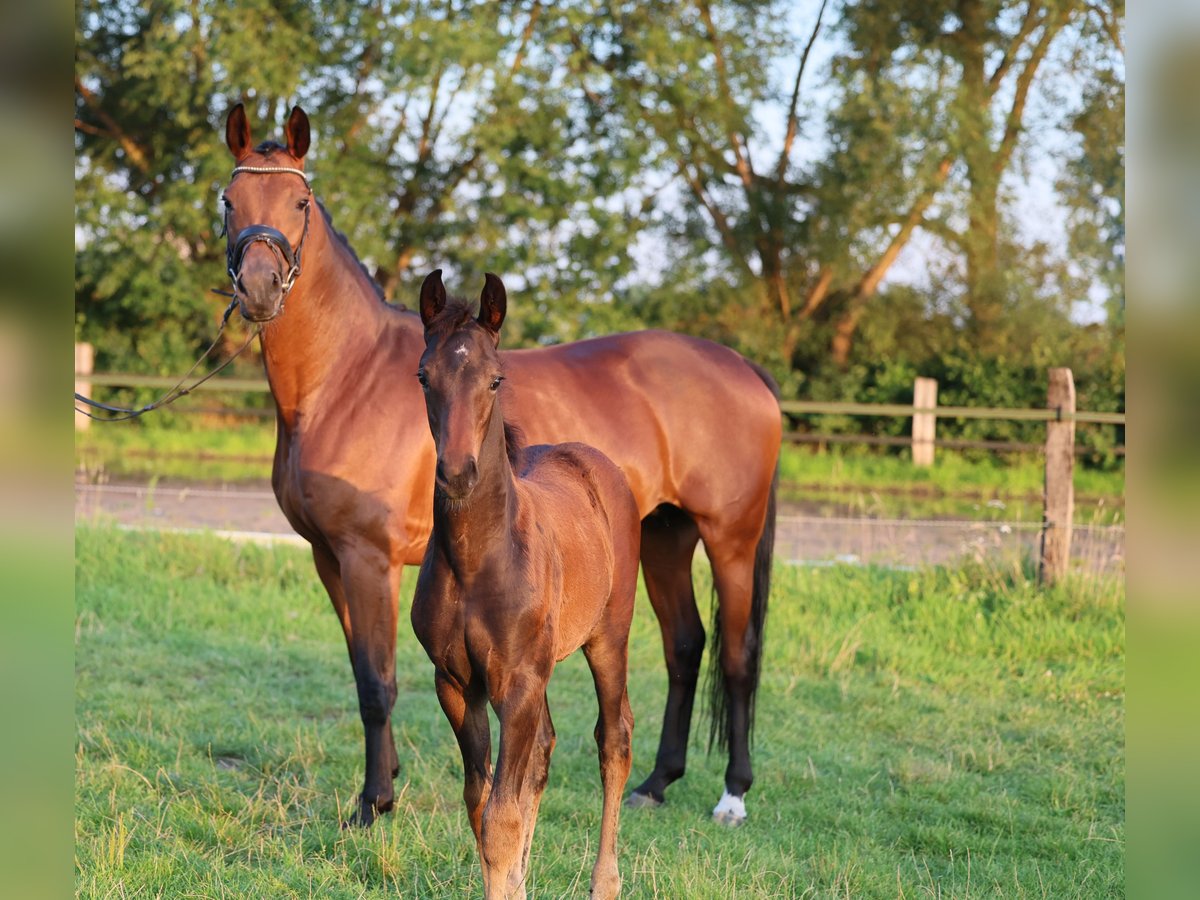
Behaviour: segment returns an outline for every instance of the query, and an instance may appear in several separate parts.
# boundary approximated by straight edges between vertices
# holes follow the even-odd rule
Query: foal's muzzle
[[[447,497],[453,500],[465,500],[473,490],[479,479],[477,462],[474,456],[470,456],[459,465],[448,465],[445,460],[439,458],[436,465],[435,478],[436,484]]]

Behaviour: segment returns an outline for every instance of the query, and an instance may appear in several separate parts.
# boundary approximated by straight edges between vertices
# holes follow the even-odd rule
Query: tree
[[[101,364],[174,371],[201,347],[221,303],[206,290],[225,279],[216,201],[231,165],[220,137],[224,115],[236,100],[246,102],[258,139],[275,136],[292,102],[308,107],[316,132],[309,160],[320,197],[390,299],[406,299],[425,270],[439,266],[478,276],[485,269],[503,270],[512,285],[538,291],[538,304],[520,304],[512,318],[510,338],[561,340],[586,331],[597,302],[630,266],[627,251],[639,221],[613,201],[622,167],[588,145],[585,120],[569,111],[576,97],[562,86],[558,59],[538,44],[542,4],[362,1],[225,3],[209,0],[80,0],[76,37],[76,332],[98,346]]]
[[[695,0],[689,3],[605,3],[575,35],[577,73],[592,95],[614,94],[631,128],[653,135],[647,162],[673,174],[690,199],[676,235],[720,247],[724,264],[712,275],[753,291],[754,309],[741,302],[740,316],[766,316],[773,326],[786,366],[796,366],[801,337],[818,331],[829,336],[829,353],[839,366],[847,363],[856,331],[890,269],[913,236],[922,231],[962,262],[966,319],[978,349],[999,352],[1004,312],[1014,299],[1010,262],[1020,256],[1005,216],[1004,186],[1025,133],[1029,99],[1052,48],[1064,33],[1095,34],[1088,17],[1103,17],[1111,34],[1120,34],[1123,6],[1086,5],[1080,0],[969,0],[845,2],[837,10],[840,47],[830,76],[836,97],[828,116],[829,153],[804,165],[797,160],[796,134],[812,116],[801,89],[811,48],[822,32],[827,4],[815,8],[811,30],[791,35],[785,5]],[[785,58],[794,76],[787,85],[771,85],[769,74]],[[764,136],[763,122],[774,115],[778,142]]]

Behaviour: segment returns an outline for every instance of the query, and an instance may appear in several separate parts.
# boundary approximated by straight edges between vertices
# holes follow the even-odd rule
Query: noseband
[[[282,276],[281,281],[282,291],[279,313],[283,312],[283,303],[301,272],[301,254],[309,229],[311,202],[304,207],[304,226],[300,240],[294,249],[284,234],[275,228],[260,224],[250,225],[240,231],[234,241],[227,248],[227,270],[235,292],[244,296],[245,292],[241,282],[240,270],[246,252],[254,243],[265,243],[281,263]],[[302,170],[293,168],[245,166],[234,168],[233,175],[244,173],[263,174],[284,173],[298,175],[308,184],[311,176]],[[225,209],[225,229],[228,233],[229,208]]]

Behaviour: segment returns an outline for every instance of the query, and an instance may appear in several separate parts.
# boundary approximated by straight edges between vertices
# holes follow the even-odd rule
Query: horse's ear
[[[298,160],[303,160],[310,146],[310,129],[309,120],[303,109],[298,106],[293,106],[285,128],[285,134],[289,153]]]
[[[226,125],[226,142],[228,147],[236,160],[240,161],[249,153],[252,143],[250,127],[243,104],[239,102],[228,114]]]
[[[428,327],[430,323],[444,307],[446,303],[446,293],[441,277],[441,270],[437,269],[425,277],[421,288],[419,306],[421,318],[424,326]]]
[[[491,333],[498,341],[498,335],[506,313],[506,291],[500,278],[492,273],[485,273],[485,284],[481,294],[480,309],[477,319],[478,323]]]

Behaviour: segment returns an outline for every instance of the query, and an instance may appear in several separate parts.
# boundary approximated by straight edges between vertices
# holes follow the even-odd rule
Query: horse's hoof
[[[740,816],[727,812],[714,812],[713,816],[713,820],[722,825],[732,828],[740,826],[746,822],[747,817],[744,815]]]
[[[369,828],[374,822],[379,813],[372,806],[360,806],[354,813],[341,823],[342,830],[362,828],[362,829]]]
[[[627,798],[624,805],[628,808],[635,809],[641,809],[645,808],[654,809],[658,808],[664,805],[664,801],[655,798],[648,794],[635,792],[631,792]]]
[[[745,823],[747,815],[743,798],[733,796],[726,791],[713,811],[713,820],[728,827],[736,827]]]

